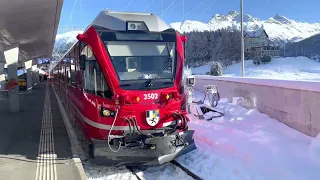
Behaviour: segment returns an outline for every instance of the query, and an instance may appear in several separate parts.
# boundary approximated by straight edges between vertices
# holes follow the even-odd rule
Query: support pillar
[[[0,58],[0,92],[1,91],[5,89],[5,79],[4,68],[5,62],[2,62],[1,60],[3,59]],[[0,52],[1,54],[1,50]]]
[[[18,82],[17,68],[18,66],[19,48],[19,46],[18,44],[14,44],[14,45],[4,47],[4,52],[5,60],[7,65],[8,71],[8,81],[13,80],[16,82]],[[9,87],[9,93],[10,111],[12,112],[16,112],[20,111],[19,92],[19,87],[17,84],[14,89],[10,89]]]
[[[0,45],[0,91],[5,89],[4,84],[5,86],[5,76],[4,72],[5,60],[3,48],[1,44]]]
[[[33,87],[38,84],[37,77],[37,65],[33,65],[31,69],[32,69],[32,75],[33,83]]]
[[[30,91],[31,92],[33,87],[32,74],[32,60],[26,60],[28,61],[24,62],[24,66],[26,70],[27,82],[27,91]]]

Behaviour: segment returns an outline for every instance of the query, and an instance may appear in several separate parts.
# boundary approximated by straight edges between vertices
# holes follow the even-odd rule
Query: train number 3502
[[[144,100],[151,99],[158,99],[158,93],[150,93],[148,94],[144,94]]]

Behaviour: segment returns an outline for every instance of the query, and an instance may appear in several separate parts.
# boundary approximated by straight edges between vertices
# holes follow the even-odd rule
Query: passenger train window
[[[89,93],[97,95],[103,97],[107,98],[111,98],[112,95],[102,70],[98,62],[91,49],[88,45],[84,45],[83,49],[81,50],[80,55],[85,55],[86,57],[85,63],[84,78],[84,90]]]
[[[70,81],[69,81],[72,86],[76,86],[76,83],[75,72],[76,74],[75,69],[76,71],[75,66],[75,61],[74,63],[75,56],[74,49],[72,49],[69,55],[70,70],[70,74],[71,78],[70,76]]]

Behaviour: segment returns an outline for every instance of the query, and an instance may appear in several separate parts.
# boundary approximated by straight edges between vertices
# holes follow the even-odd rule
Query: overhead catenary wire
[[[199,14],[196,18],[197,19],[203,14],[210,8],[212,7],[212,5],[218,0],[214,0],[214,1],[210,3],[208,7],[204,9],[204,11]]]
[[[73,8],[72,9],[67,22],[66,27],[63,31],[62,33],[65,33],[68,28],[70,20],[72,20],[73,13],[75,8],[78,1],[79,0],[74,0]],[[58,61],[63,57],[60,57],[64,55],[61,55],[57,52],[61,51],[61,48],[63,47],[59,46],[58,50],[56,51],[54,47],[53,50],[53,54],[58,55]],[[51,66],[54,65],[50,63],[50,67],[49,70],[53,69],[54,67]]]
[[[161,17],[163,17],[163,15],[174,3],[178,0],[173,0],[171,4],[162,12]]]
[[[175,6],[171,8],[172,9],[165,11],[167,12],[162,15],[164,16],[168,14],[168,13],[174,9],[184,1],[185,0],[181,0],[179,3],[175,4]]]
[[[195,7],[183,16],[182,19],[188,15],[202,4],[206,1],[204,0],[202,1]]]
[[[130,0],[132,1],[128,3],[122,10],[123,11],[127,9],[135,0]]]
[[[144,10],[145,11],[148,9],[155,0],[152,0],[147,6]]]
[[[67,22],[66,27],[63,31],[62,34],[66,32],[66,29],[68,29],[70,21],[71,20],[72,20],[73,13],[75,8],[78,1],[79,0],[74,0],[73,8],[72,9]],[[58,49],[58,51],[60,51],[62,47],[60,46]],[[60,56],[59,59],[61,58]]]

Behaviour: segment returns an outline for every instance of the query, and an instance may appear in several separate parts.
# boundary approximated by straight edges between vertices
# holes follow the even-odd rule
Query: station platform
[[[9,109],[9,101],[6,95],[0,94],[0,180],[33,180],[37,179],[58,180],[79,180],[86,179],[83,169],[79,168],[79,164],[75,163],[71,148],[70,142],[68,136],[57,101],[56,97],[52,88],[46,81],[37,85],[32,91],[32,93],[20,93],[20,112],[15,113],[11,113]]]

